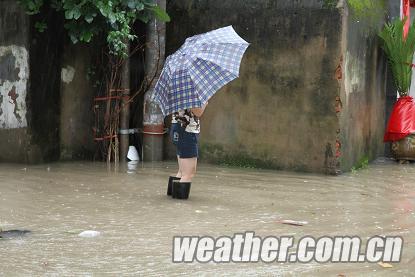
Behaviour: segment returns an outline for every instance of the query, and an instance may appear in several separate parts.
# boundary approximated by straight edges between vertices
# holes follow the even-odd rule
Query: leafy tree
[[[73,43],[77,43],[79,41],[88,43],[99,34],[105,34],[111,54],[118,56],[126,56],[128,47],[127,43],[136,37],[132,32],[132,25],[137,20],[147,22],[154,16],[163,21],[169,21],[170,19],[167,13],[158,6],[154,0],[49,0],[18,0],[25,9],[31,15],[40,13],[44,6],[48,6],[58,12],[61,12],[65,19],[65,26]],[[35,27],[40,31],[44,31],[47,27],[45,22],[36,22]]]

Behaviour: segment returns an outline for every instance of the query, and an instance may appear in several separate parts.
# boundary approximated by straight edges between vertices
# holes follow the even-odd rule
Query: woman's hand
[[[204,112],[205,109],[208,104],[208,102],[206,102],[202,107],[198,108],[192,108],[191,110],[194,115],[200,118]]]

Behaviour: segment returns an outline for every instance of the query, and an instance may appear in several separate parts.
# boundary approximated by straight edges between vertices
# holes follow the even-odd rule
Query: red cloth
[[[409,96],[405,96],[398,99],[393,108],[384,137],[384,141],[387,142],[391,141],[391,142],[400,140],[411,134],[415,133],[415,104],[413,98]]]

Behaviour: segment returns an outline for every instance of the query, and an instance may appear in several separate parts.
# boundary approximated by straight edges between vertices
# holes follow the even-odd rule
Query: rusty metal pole
[[[145,66],[147,79],[151,82],[148,90],[145,94],[144,99],[143,133],[144,133],[143,142],[143,159],[146,161],[161,161],[163,158],[163,143],[164,117],[160,109],[157,104],[151,101],[151,97],[154,92],[154,87],[162,69],[164,63],[165,51],[165,23],[154,19],[147,24],[147,42],[145,52],[146,50],[146,62]],[[157,3],[162,9],[166,9],[166,0],[158,0]]]
[[[121,74],[122,81],[121,82],[121,93],[122,97],[121,99],[120,122],[120,138],[119,159],[121,163],[126,162],[129,145],[129,133],[127,130],[129,129],[130,111],[129,97],[130,93],[130,70],[129,57],[126,57],[123,64]],[[127,52],[128,54],[130,50],[130,45],[127,41],[128,47]]]

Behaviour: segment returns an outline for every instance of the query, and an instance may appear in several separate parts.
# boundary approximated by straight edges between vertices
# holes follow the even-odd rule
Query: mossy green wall
[[[236,1],[203,0],[199,1],[179,0],[170,2],[168,9],[173,21],[167,26],[167,52],[172,53],[182,44],[186,37],[231,24],[241,36],[252,44],[242,62],[240,78],[225,87],[212,98],[203,118],[200,145],[202,160],[227,165],[268,168],[334,174],[349,170],[363,157],[375,158],[383,153],[382,135],[384,128],[384,62],[377,48],[376,34],[366,32],[342,5],[328,7],[324,1],[262,1],[258,0]],[[166,140],[166,156],[174,158],[174,147]]]
[[[339,125],[335,109],[336,98],[339,94],[340,87],[334,76],[341,54],[341,16],[337,9],[322,9],[322,4],[317,1],[249,1],[172,1],[168,10],[172,17],[172,23],[167,26],[167,48],[170,53],[177,49],[187,36],[232,24],[237,32],[251,44],[242,63],[240,78],[225,87],[211,100],[202,121],[201,148],[201,160],[226,164],[315,172],[333,171],[336,166],[335,158],[327,152],[327,145],[335,146],[337,132]]]

